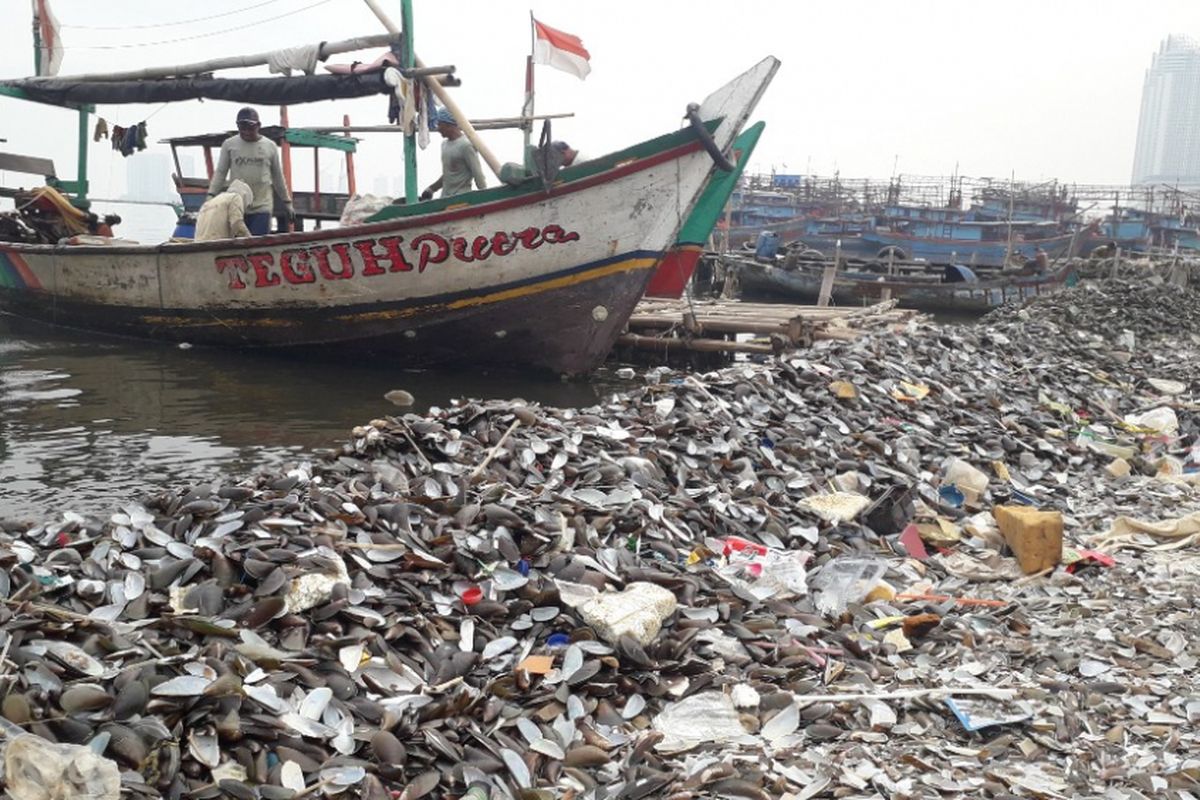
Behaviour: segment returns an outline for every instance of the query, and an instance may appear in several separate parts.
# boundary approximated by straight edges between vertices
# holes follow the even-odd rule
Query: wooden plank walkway
[[[899,323],[912,318],[916,312],[897,309],[895,300],[865,307],[845,308],[766,303],[754,303],[724,299],[693,301],[646,298],[638,304],[618,345],[651,350],[768,354],[809,346],[814,341],[824,339],[851,339],[859,336],[865,327]]]

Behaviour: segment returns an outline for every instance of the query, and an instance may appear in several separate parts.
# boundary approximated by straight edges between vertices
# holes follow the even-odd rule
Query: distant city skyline
[[[138,152],[128,157],[126,163],[126,188],[125,199],[146,202],[168,201],[176,198],[176,194],[171,177],[173,165],[168,154],[160,152]]]
[[[1200,45],[1190,36],[1172,34],[1164,39],[1145,74],[1131,182],[1135,184],[1159,183],[1189,185],[1200,185]]]

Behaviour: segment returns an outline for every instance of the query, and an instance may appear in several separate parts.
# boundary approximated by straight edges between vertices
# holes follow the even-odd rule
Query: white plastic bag
[[[362,195],[356,194],[345,204],[340,220],[341,226],[349,226],[362,224],[381,210],[393,203],[391,198],[368,194]]]

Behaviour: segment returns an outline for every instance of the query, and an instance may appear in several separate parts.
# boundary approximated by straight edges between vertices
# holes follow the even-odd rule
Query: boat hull
[[[467,362],[528,365],[571,374],[587,372],[603,360],[715,168],[696,134],[686,128],[563,171],[548,193],[538,182],[486,190],[410,207],[391,206],[366,225],[246,239],[139,246],[0,245],[0,309],[52,324],[175,341],[254,348],[306,348],[325,345],[360,346],[403,353],[407,363]],[[728,148],[779,66],[770,57],[708,97],[700,111],[718,147]]]
[[[765,123],[759,122],[743,131],[733,143],[734,169],[728,172],[716,172],[707,184],[696,205],[681,230],[675,245],[666,255],[656,270],[646,290],[646,296],[675,299],[680,298],[696,267],[704,247],[739,180],[765,127]]]
[[[1044,275],[1017,275],[974,282],[936,283],[885,279],[881,276],[858,273],[842,273],[835,279],[831,300],[842,306],[871,304],[885,300],[885,290],[890,290],[890,298],[896,300],[900,306],[925,311],[982,314],[1009,302],[1017,302],[1058,291],[1075,282],[1075,270],[1071,267],[1065,267],[1057,272]],[[787,269],[746,261],[737,261],[739,281],[743,290],[749,293],[766,292],[811,302],[818,300],[822,278],[821,270]]]
[[[943,239],[912,236],[885,231],[877,230],[863,233],[862,241],[866,249],[877,254],[888,248],[896,248],[903,253],[902,259],[919,259],[937,263],[955,263],[979,266],[1003,266],[1008,250],[1007,243],[980,242],[962,239]],[[1012,253],[1029,259],[1034,257],[1039,246],[1051,259],[1065,256],[1076,238],[1070,234],[1047,239],[1013,242]]]

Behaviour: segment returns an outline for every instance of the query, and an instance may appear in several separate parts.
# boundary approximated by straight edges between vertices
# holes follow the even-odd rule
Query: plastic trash
[[[989,482],[988,476],[980,470],[959,458],[950,458],[944,466],[942,484],[955,486],[964,492],[981,495],[987,490]]]
[[[808,586],[806,564],[812,555],[806,551],[788,551],[773,549],[750,543],[743,547],[730,548],[728,538],[726,553],[728,562],[716,571],[732,583],[741,586],[760,601],[774,596],[780,599],[807,594]]]
[[[1095,452],[1103,454],[1113,458],[1120,458],[1128,460],[1134,458],[1137,452],[1134,447],[1119,445],[1108,440],[1103,430],[1093,426],[1086,426],[1080,431],[1074,443],[1078,446],[1087,447]]]
[[[654,746],[655,750],[665,753],[676,753],[685,751],[706,743],[726,743],[752,739],[743,727],[733,701],[728,695],[718,691],[710,691],[696,694],[666,706],[653,721],[652,727],[663,734],[663,738]]]
[[[1176,413],[1172,408],[1163,406],[1148,411],[1140,414],[1129,414],[1124,417],[1124,421],[1128,424],[1159,433],[1172,436],[1178,433],[1179,423]]]
[[[8,796],[15,800],[118,800],[120,793],[120,770],[115,762],[96,753],[88,747],[68,744],[56,744],[33,734],[23,734],[12,740],[6,747],[4,756],[5,780]]]
[[[629,635],[643,646],[649,644],[658,633],[664,620],[676,610],[677,602],[673,593],[658,585],[646,582],[633,582],[624,591],[602,593],[580,605],[578,610],[585,623],[594,628],[599,636],[614,645],[623,635]]]
[[[817,609],[824,614],[841,614],[852,603],[861,602],[879,582],[888,569],[885,561],[872,558],[839,558],[829,562],[809,580],[809,585],[818,591],[815,603]]]

